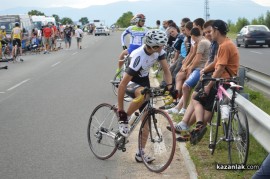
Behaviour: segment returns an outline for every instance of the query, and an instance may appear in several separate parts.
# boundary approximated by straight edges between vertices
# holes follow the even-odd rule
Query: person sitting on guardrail
[[[204,68],[200,71],[200,76],[204,75],[207,76],[211,77],[213,73],[214,69],[214,60],[216,56],[218,48],[218,44],[217,42],[213,40],[211,33],[213,20],[208,20],[210,21],[205,22],[203,30],[206,39],[207,38],[210,42],[211,40],[210,52],[209,56]],[[190,136],[188,134],[184,135],[189,132],[189,127],[193,125],[196,121],[195,115],[194,112],[194,106],[192,102],[190,102],[184,115],[182,119],[175,127],[175,132],[180,134],[184,134],[179,137],[178,136],[177,141],[181,142],[188,141]],[[201,82],[199,81],[196,86],[191,96],[192,100],[198,93],[201,87]],[[179,106],[178,109],[180,109]]]
[[[227,32],[229,31],[228,26],[224,21],[220,20],[215,20],[212,25],[213,30],[212,31],[212,38],[220,45],[218,50],[213,73],[212,78],[229,78],[237,75],[239,67],[239,53],[234,43],[230,39],[226,37]],[[215,97],[217,90],[215,87],[214,82],[210,81],[206,86],[202,86],[206,96],[202,96],[198,93],[191,101],[194,106],[196,121],[196,126],[191,132],[191,140],[193,145],[197,144],[201,140],[207,129],[206,126],[207,121],[204,121],[204,119],[210,119],[212,109],[214,102]],[[229,85],[224,86],[225,89],[229,87]]]

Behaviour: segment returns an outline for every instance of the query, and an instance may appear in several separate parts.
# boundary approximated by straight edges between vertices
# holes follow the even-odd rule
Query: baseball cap
[[[223,22],[225,21],[219,20],[215,20],[212,25],[213,28],[219,30],[221,34],[225,34],[229,31],[227,23]]]

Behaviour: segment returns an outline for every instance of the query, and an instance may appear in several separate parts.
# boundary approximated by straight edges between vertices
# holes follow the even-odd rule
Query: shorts
[[[65,41],[66,45],[67,43],[71,44],[71,37],[65,37]]]
[[[51,38],[47,37],[44,37],[44,45],[46,45],[46,44],[50,46],[51,46]]]
[[[21,40],[19,39],[13,39],[13,46],[15,46],[17,44],[18,47],[21,47]]]
[[[198,91],[197,95],[194,97],[194,101],[195,100],[200,102],[204,108],[206,110],[211,112],[213,108],[214,100],[215,102],[215,97],[217,93],[216,85],[214,84],[210,91],[208,95],[202,95],[203,90],[202,89],[203,87],[201,83],[199,83],[197,84],[202,86],[201,87],[200,89],[196,87]],[[227,89],[231,86],[226,84],[225,84],[222,86],[226,89]]]
[[[130,82],[127,86],[126,93],[127,95],[133,98],[135,98],[135,93],[136,89],[138,89],[140,87],[145,87],[144,85],[140,85],[134,82]],[[140,106],[139,111],[142,112],[144,108],[147,104],[147,102],[145,102]],[[150,87],[150,83],[147,85],[146,86]]]
[[[200,78],[200,69],[194,69],[190,75],[189,75],[188,79],[185,80],[184,84],[185,84],[191,88],[195,87],[198,82]]]
[[[77,36],[77,41],[78,43],[82,41],[82,38],[78,37]]]

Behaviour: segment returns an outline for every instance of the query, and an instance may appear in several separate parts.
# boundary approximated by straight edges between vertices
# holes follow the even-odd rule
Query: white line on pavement
[[[0,92],[0,94],[4,94],[6,92]]]
[[[8,89],[6,90],[8,91],[12,90],[18,87],[24,83],[25,83],[31,79],[27,79],[19,83]]]
[[[71,55],[74,55],[78,53],[79,52],[76,52]]]
[[[51,66],[51,67],[55,67],[57,65],[61,63],[61,61],[60,61],[52,65]]]
[[[258,54],[263,54],[263,53],[255,51],[250,51],[250,52]]]

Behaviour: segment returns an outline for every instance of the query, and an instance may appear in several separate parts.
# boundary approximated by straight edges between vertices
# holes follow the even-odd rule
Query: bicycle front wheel
[[[143,162],[148,169],[153,172],[157,172],[158,173],[164,171],[170,164],[173,158],[175,151],[176,144],[176,140],[173,123],[168,115],[164,112],[158,109],[154,109],[146,115],[145,119],[142,122],[139,133],[139,149]],[[150,157],[155,160],[150,163],[147,163],[147,158]],[[167,126],[171,126],[172,132],[167,129]]]
[[[229,120],[229,132],[228,136],[229,140],[228,145],[229,150],[228,151],[229,156],[229,160],[231,164],[243,164],[245,165],[247,161],[249,148],[249,128],[247,119],[246,114],[244,110],[238,107],[231,115],[231,120]]]
[[[90,117],[87,131],[87,135],[90,148],[94,155],[98,158],[103,160],[109,158],[116,152],[117,148],[114,141],[116,134],[118,130],[118,119],[116,113],[115,107],[109,104],[104,103],[99,105],[93,110],[93,111]]]

